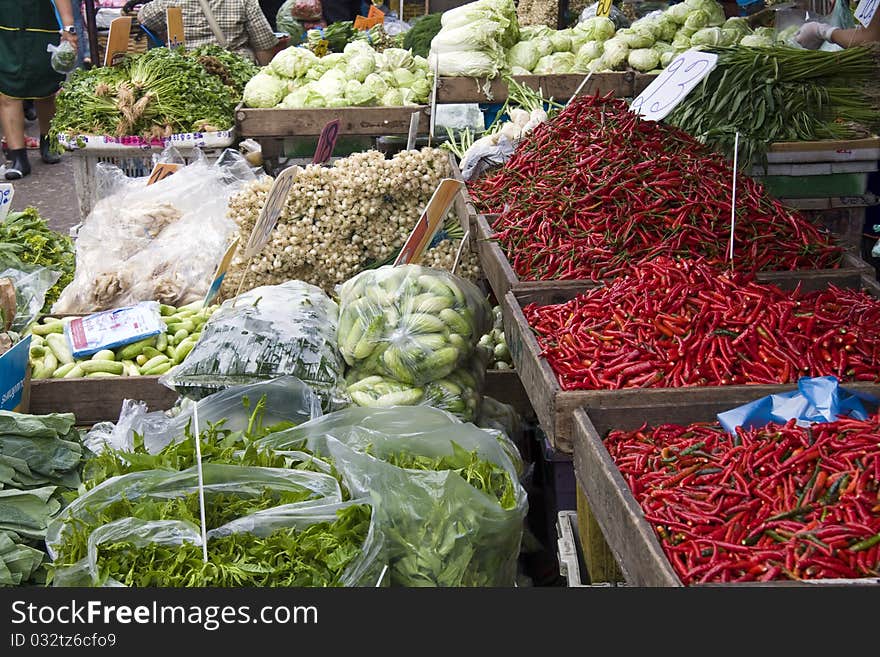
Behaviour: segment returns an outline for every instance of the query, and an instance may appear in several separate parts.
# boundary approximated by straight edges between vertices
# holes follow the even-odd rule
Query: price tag
[[[181,7],[168,7],[166,11],[167,39],[167,48],[173,48],[185,45],[183,17]]]
[[[630,105],[631,111],[638,113],[645,119],[658,121],[665,117],[686,97],[689,92],[715,68],[718,58],[716,54],[693,50],[688,50],[677,57]]]
[[[0,183],[0,222],[4,219],[10,210],[13,197],[14,197],[14,189],[12,183]]]
[[[385,14],[374,5],[371,4],[367,17],[357,16],[354,23],[354,29],[359,30],[367,30],[375,25],[384,24]]]
[[[285,169],[276,177],[246,246],[244,256],[248,260],[261,251],[268,241],[271,234],[283,209],[288,195],[300,167],[290,167]]]
[[[121,61],[128,49],[131,29],[132,16],[122,16],[115,19],[111,22],[104,59],[104,66],[113,66]]]
[[[329,161],[335,148],[341,122],[338,118],[327,123],[322,130],[318,140],[315,154],[312,161],[313,164],[323,164]]]
[[[415,264],[419,262],[426,248],[442,224],[447,213],[463,183],[453,179],[448,178],[442,180],[427,205],[396,259],[394,265]]]
[[[861,0],[855,12],[855,17],[866,29],[870,24],[880,4],[880,0]]]
[[[613,0],[599,0],[596,9],[596,16],[603,17],[610,17],[611,9],[613,5]]]
[[[420,119],[420,112],[414,112],[411,116],[410,126],[408,136],[406,150],[414,150]]]
[[[224,280],[238,246],[240,238],[236,237],[230,245],[221,260],[215,272],[210,286],[203,303],[203,307],[210,306],[219,293]]]
[[[177,163],[160,163],[155,165],[147,181],[147,185],[150,185],[160,181],[170,176],[180,169],[181,165]]]

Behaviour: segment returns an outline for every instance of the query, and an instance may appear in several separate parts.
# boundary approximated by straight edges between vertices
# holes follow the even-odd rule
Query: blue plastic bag
[[[839,416],[848,416],[861,420],[867,419],[868,415],[862,403],[864,401],[876,404],[880,401],[874,396],[861,393],[855,393],[839,387],[839,380],[833,376],[823,377],[804,377],[798,380],[798,389],[790,392],[770,395],[730,410],[717,414],[717,419],[725,430],[734,435],[737,425],[747,429],[762,427],[771,422],[784,423],[791,419],[796,419],[798,424],[804,426],[815,423],[835,422]]]

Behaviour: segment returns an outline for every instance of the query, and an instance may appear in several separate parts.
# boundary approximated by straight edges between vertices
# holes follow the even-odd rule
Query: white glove
[[[820,48],[824,42],[830,41],[831,35],[837,28],[828,24],[816,22],[808,22],[801,26],[795,36],[796,41],[805,49],[816,50]]]

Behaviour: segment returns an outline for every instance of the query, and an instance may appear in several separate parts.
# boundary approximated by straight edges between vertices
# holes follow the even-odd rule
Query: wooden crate
[[[584,279],[568,280],[522,280],[517,276],[504,252],[495,239],[490,223],[495,215],[477,215],[473,220],[476,225],[477,250],[483,271],[497,299],[502,299],[510,290],[535,292],[552,291],[564,296],[555,297],[564,301],[588,288],[598,286],[596,282]],[[841,268],[830,269],[760,272],[756,275],[759,281],[778,285],[784,288],[791,288],[800,281],[804,290],[819,289],[830,283],[846,286],[857,285],[860,278],[874,269],[858,255],[854,248],[845,252]],[[546,303],[557,303],[561,301],[550,300]]]
[[[487,80],[463,77],[441,77],[437,86],[437,103],[502,103],[508,98],[508,86],[502,79]],[[545,98],[561,102],[567,102],[584,81],[586,74],[557,74],[553,75],[534,75],[512,76],[516,82],[540,91]],[[587,84],[581,89],[580,94],[585,95],[598,93],[604,95],[610,93],[615,97],[633,97],[637,74],[632,71],[619,72],[594,73]],[[654,76],[639,75],[640,78],[648,77],[652,80]]]
[[[506,294],[501,305],[506,339],[514,364],[540,424],[555,450],[571,453],[574,430],[573,415],[576,408],[599,409],[634,407],[641,401],[649,400],[658,405],[686,406],[710,403],[722,396],[729,405],[742,404],[756,398],[790,389],[788,385],[693,386],[678,388],[634,388],[618,390],[588,390],[566,391],[562,389],[553,370],[543,356],[536,337],[526,320],[522,308],[529,303],[544,305],[565,302],[578,294],[577,290],[513,290]],[[865,277],[849,283],[849,287],[861,286],[880,297],[880,284]],[[878,385],[854,381],[845,385],[850,388],[874,393],[878,391]]]
[[[688,424],[692,422],[715,420],[715,414],[741,404],[738,396],[720,392],[713,398],[703,398],[688,404],[668,404],[656,399],[644,398],[627,407],[603,409],[577,409],[574,413],[574,461],[576,478],[604,540],[607,540],[607,549],[600,544],[596,547],[597,555],[606,555],[609,550],[618,564],[627,583],[637,586],[681,587],[682,583],[665,554],[651,526],[601,439],[612,429],[632,430],[645,423],[652,425],[667,423]],[[880,578],[840,580],[816,580],[801,583],[805,585],[841,584],[866,585],[880,585]],[[796,585],[801,582],[774,582],[757,584],[763,586]],[[755,390],[754,399],[763,396],[762,392]],[[733,586],[756,586],[751,583]]]
[[[587,498],[580,485],[576,487],[576,505],[578,536],[584,557],[585,565],[590,577],[590,582],[597,583],[605,582],[612,583],[626,581],[614,554],[606,542],[600,526],[589,505]]]
[[[31,381],[30,404],[30,414],[43,414],[61,412],[74,413],[78,425],[91,425],[103,421],[117,421],[123,400],[130,399],[147,402],[148,410],[166,410],[172,407],[178,398],[178,394],[158,382],[159,376],[121,377],[111,378],[40,379]]]
[[[500,402],[511,405],[523,419],[531,420],[535,418],[535,414],[519,376],[514,370],[488,370],[486,374],[485,386],[483,392],[485,396],[491,397]]]
[[[422,113],[419,125],[419,134],[427,134],[429,127],[429,107],[424,105],[408,107],[356,107],[300,109],[273,108],[269,109],[247,108],[240,103],[235,110],[237,132],[242,138],[310,136],[318,136],[328,122],[337,118],[341,120],[339,135],[379,136],[409,133],[411,117],[414,112]]]

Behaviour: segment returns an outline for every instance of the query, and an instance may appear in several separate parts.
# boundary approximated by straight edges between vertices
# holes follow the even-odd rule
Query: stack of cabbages
[[[475,285],[446,272],[414,265],[388,266],[362,272],[339,287],[340,319],[338,330],[338,345],[349,369],[346,377],[348,394],[356,405],[370,407],[381,407],[399,405],[428,405],[445,410],[466,421],[474,420],[479,410],[481,389],[489,355],[486,349],[478,345],[478,339],[492,327],[492,309]]]
[[[433,83],[433,75],[429,70],[426,59],[412,54],[408,49],[388,48],[379,53],[364,41],[356,41],[346,45],[342,53],[330,53],[320,58],[305,47],[290,47],[280,52],[245,87],[243,97],[245,106],[256,108],[307,108],[365,106],[412,106],[427,102]]]

